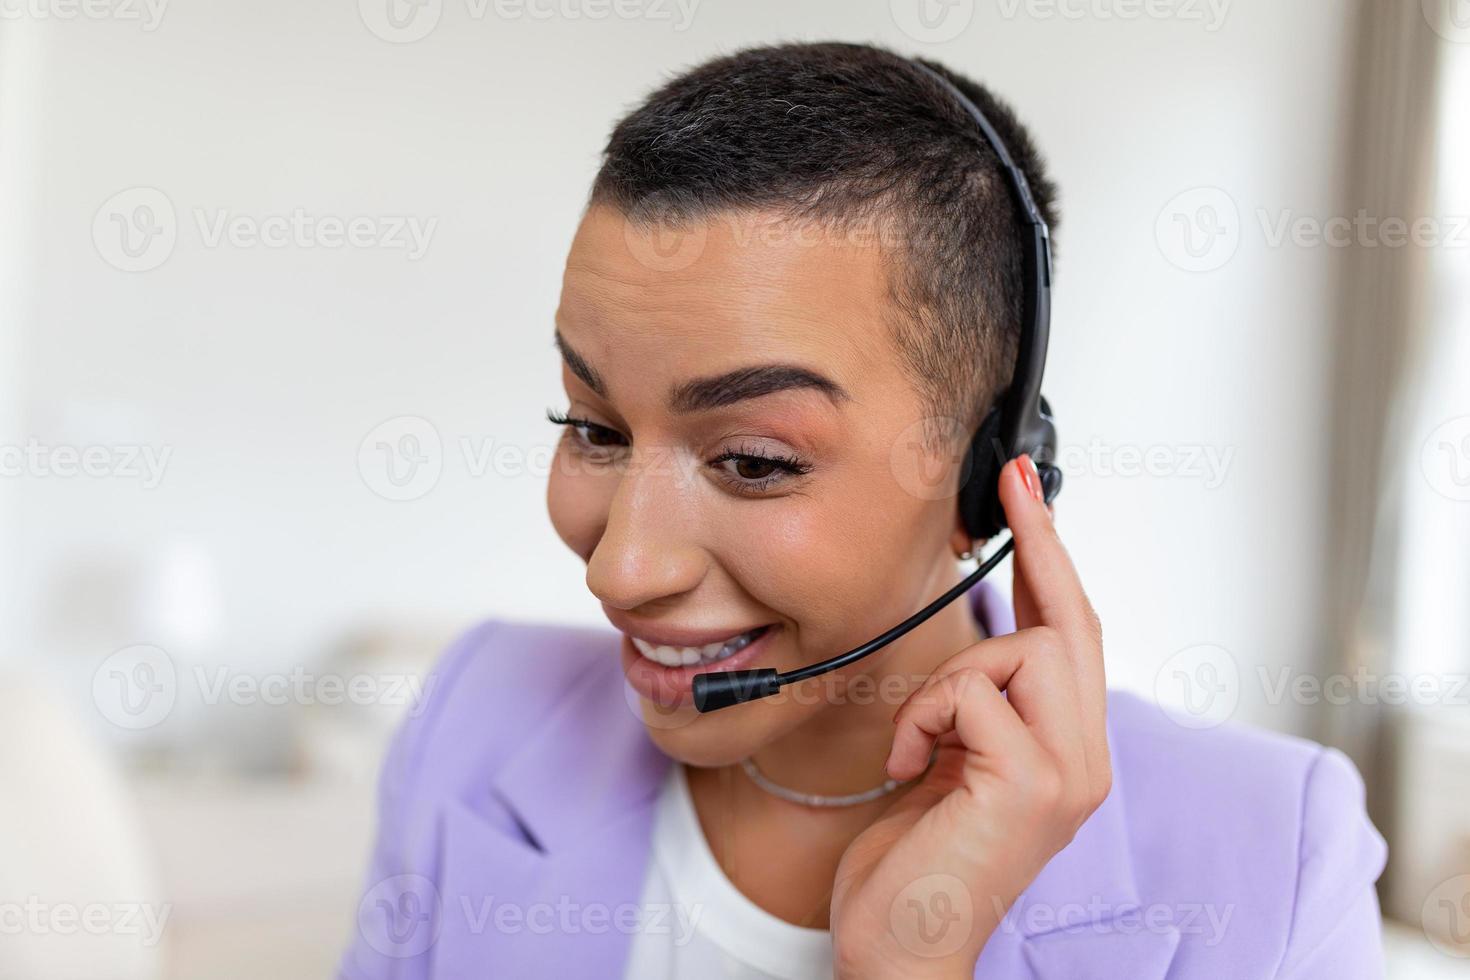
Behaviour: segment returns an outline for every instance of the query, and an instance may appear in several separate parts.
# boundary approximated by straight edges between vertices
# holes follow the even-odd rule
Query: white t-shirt
[[[625,977],[629,980],[661,980],[677,978],[722,978],[736,980],[827,980],[833,975],[830,931],[790,925],[747,899],[723,873],[707,843],[694,808],[683,765],[675,763],[663,788],[656,808],[650,856],[640,905],[645,910],[660,910],[663,928],[646,928],[634,934]]]

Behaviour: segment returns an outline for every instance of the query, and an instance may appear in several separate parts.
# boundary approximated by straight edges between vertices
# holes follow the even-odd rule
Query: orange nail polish
[[[1023,480],[1027,489],[1035,500],[1039,502],[1043,500],[1043,494],[1039,474],[1035,465],[1029,454],[1023,454],[1020,458],[1021,462],[1020,466]]]

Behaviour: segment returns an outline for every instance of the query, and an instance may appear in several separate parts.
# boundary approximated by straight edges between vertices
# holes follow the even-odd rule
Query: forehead
[[[897,373],[888,294],[888,260],[879,245],[839,231],[822,231],[766,215],[722,214],[678,229],[636,226],[613,208],[591,207],[578,229],[567,260],[557,327],[570,343],[590,359],[635,363],[649,373],[703,374],[772,359],[815,364],[852,392]]]

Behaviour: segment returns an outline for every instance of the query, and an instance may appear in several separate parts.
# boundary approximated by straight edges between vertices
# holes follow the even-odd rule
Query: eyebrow
[[[780,363],[740,368],[715,376],[693,379],[675,386],[669,394],[668,403],[672,411],[683,414],[707,411],[728,406],[738,402],[790,390],[814,390],[824,395],[835,405],[851,398],[850,394],[840,384],[820,373],[801,366]],[[571,372],[602,398],[608,397],[605,382],[593,367],[565,341],[558,330],[555,334],[555,344]]]
[[[607,398],[606,386],[601,377],[591,365],[567,343],[557,329],[554,333],[554,342],[565,363],[575,376],[601,397]]]

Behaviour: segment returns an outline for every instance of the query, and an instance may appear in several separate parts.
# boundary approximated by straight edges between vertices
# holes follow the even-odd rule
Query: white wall
[[[171,447],[165,478],[152,490],[129,478],[5,478],[14,545],[3,550],[14,650],[84,676],[113,648],[157,641],[182,663],[226,661],[260,670],[311,662],[355,624],[402,619],[464,622],[490,614],[601,623],[576,561],[553,536],[538,475],[470,475],[460,438],[529,449],[551,444],[544,408],[560,403],[557,361],[549,341],[562,259],[610,123],[667,73],[716,53],[774,39],[867,39],[939,58],[986,81],[1017,104],[1048,154],[1064,195],[1049,393],[1070,446],[1171,447],[1170,466],[1184,466],[1190,446],[1230,455],[1225,481],[1072,474],[1059,506],[1062,526],[1106,625],[1112,682],[1148,691],[1174,652],[1205,642],[1224,646],[1250,678],[1255,662],[1308,669],[1318,630],[1326,376],[1335,250],[1270,248],[1255,211],[1340,214],[1351,24],[1340,2],[1239,0],[1217,14],[1190,0],[1173,17],[1124,19],[1110,0],[1074,0],[1064,17],[1042,3],[980,2],[955,40],[925,44],[902,32],[887,1],[701,0],[685,30],[672,0],[658,4],[673,20],[504,17],[470,0],[444,0],[437,28],[416,43],[391,44],[372,34],[352,3],[173,0],[153,31],[132,20],[58,19],[63,0],[34,0],[43,11],[0,23],[11,51],[22,44],[25,106],[7,98],[0,145],[29,158],[0,175],[9,229],[3,346],[14,351],[15,433],[48,444]],[[298,208],[314,216],[403,215],[437,223],[426,255],[414,262],[398,250],[206,247],[194,213],[287,214]],[[405,414],[431,420],[445,442],[442,479],[422,498],[392,503],[372,493],[358,468],[359,444],[379,422]],[[177,213],[177,245],[157,269],[128,273],[107,264],[92,236],[94,216],[115,193],[137,186],[162,190]],[[1155,238],[1161,213],[1181,191],[1222,187],[1239,210],[1234,257],[1215,271],[1185,272]],[[1239,716],[1292,728],[1287,708],[1258,709],[1249,683]]]

